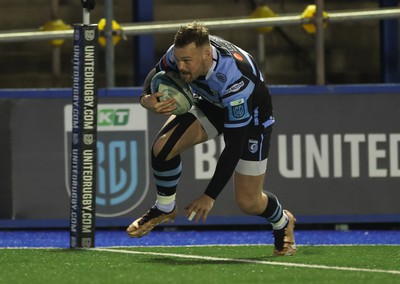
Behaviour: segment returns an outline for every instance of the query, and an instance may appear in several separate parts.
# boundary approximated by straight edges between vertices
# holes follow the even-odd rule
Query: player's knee
[[[156,157],[157,157],[162,150],[165,144],[164,138],[160,137],[153,143],[151,151],[155,158]]]
[[[166,143],[166,139],[162,137],[156,140],[153,144],[151,150],[152,164],[153,166],[158,165],[160,165],[180,155],[179,154],[174,148],[169,147]]]

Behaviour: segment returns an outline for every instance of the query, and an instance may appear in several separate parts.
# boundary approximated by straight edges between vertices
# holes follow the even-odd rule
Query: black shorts
[[[246,142],[240,159],[236,168],[239,173],[250,175],[259,175],[265,173],[267,167],[267,163],[270,147],[272,128],[272,124],[265,128],[262,124],[255,126],[251,120],[246,136]],[[223,126],[224,120],[223,111],[218,107],[203,101],[197,101],[190,111],[200,122],[208,135],[208,139],[212,139],[223,133]]]

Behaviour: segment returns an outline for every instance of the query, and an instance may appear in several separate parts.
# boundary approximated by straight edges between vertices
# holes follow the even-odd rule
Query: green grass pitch
[[[221,245],[217,246],[151,247],[116,247],[81,250],[50,248],[32,249],[0,248],[0,283],[113,283],[171,283],[175,284],[186,283],[216,283],[220,284],[227,283],[339,283],[363,284],[374,283],[384,284],[400,283],[400,246],[396,245],[319,246],[300,246],[296,255],[289,257],[271,257],[273,246],[263,245]]]

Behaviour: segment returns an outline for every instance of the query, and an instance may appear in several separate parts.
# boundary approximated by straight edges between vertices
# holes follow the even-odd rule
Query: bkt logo
[[[143,200],[147,194],[149,177],[148,170],[148,157],[147,112],[138,104],[99,104],[98,109],[97,162],[98,166],[97,171],[96,215],[103,217],[111,217],[120,216],[128,213],[139,205]],[[66,182],[68,191],[70,192],[70,159],[72,128],[72,105],[67,105],[64,110],[65,124],[65,140]]]
[[[98,126],[123,125],[127,125],[129,121],[129,117],[130,113],[129,109],[123,108],[125,109],[99,109],[98,112]]]

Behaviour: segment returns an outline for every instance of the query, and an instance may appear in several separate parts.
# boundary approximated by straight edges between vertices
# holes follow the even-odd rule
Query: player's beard
[[[204,60],[202,60],[199,67],[196,72],[190,71],[180,71],[181,79],[186,83],[190,83],[197,79],[200,76],[206,76],[208,72],[208,70],[206,67],[206,61]]]
[[[190,71],[181,71],[180,74],[181,78],[185,83],[189,83],[193,81],[192,74]]]

